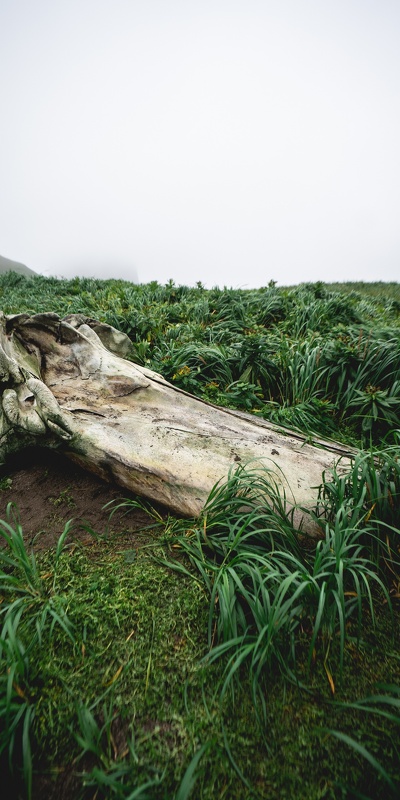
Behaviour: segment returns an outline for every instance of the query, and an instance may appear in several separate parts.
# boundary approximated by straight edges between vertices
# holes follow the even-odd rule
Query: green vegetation
[[[54,552],[38,554],[28,551],[13,507],[0,529],[1,658],[0,745],[3,773],[12,776],[15,797],[46,797],[46,787],[58,781],[59,795],[74,798],[267,798],[396,798],[400,787],[400,654],[399,643],[400,553],[400,366],[399,285],[328,286],[321,283],[280,290],[274,284],[252,291],[176,287],[173,283],[138,286],[116,281],[68,281],[7,275],[0,279],[1,304],[5,313],[51,311],[92,315],[126,332],[132,340],[132,358],[158,371],[175,384],[217,404],[247,410],[312,436],[332,437],[357,447],[350,472],[322,475],[318,506],[311,512],[321,535],[313,541],[296,530],[284,512],[270,472],[261,475],[241,466],[213,490],[199,520],[177,520],[150,509],[155,524],[146,533],[147,546],[124,551],[117,533],[106,537],[95,531],[91,548],[76,545],[68,525]],[[129,514],[132,501],[121,501]]]
[[[59,280],[37,276],[28,280],[21,275],[10,273],[0,278],[0,302],[4,313],[39,312],[51,310],[64,316],[70,313],[83,313],[109,323],[127,334],[132,340],[132,359],[153,369],[178,386],[216,404],[251,411],[281,425],[363,446],[390,441],[393,429],[400,426],[400,301],[398,285],[389,284],[385,295],[384,284],[358,285],[358,291],[333,291],[322,283],[302,285],[291,289],[277,288],[273,283],[259,290],[214,289],[207,292],[199,283],[195,288],[158,284],[136,285],[125,282],[87,279]]]

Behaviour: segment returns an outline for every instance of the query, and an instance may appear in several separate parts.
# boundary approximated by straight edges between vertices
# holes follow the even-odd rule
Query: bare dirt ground
[[[98,536],[109,536],[116,532],[122,535],[120,544],[127,547],[135,546],[140,531],[152,522],[150,517],[140,509],[130,510],[128,514],[118,510],[109,520],[111,508],[103,508],[108,503],[136,496],[115,485],[109,484],[80,468],[61,454],[45,449],[36,449],[18,454],[0,469],[0,519],[6,519],[7,505],[13,502],[18,510],[25,541],[39,550],[53,547],[70,519],[75,520],[69,537],[89,546]]]

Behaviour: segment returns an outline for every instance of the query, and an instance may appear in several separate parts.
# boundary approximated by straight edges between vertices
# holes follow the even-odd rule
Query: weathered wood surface
[[[174,387],[157,374],[125,359],[130,347],[129,338],[112,328],[80,315],[72,315],[61,320],[55,313],[33,315],[19,315],[0,318],[0,460],[4,461],[9,453],[33,444],[61,447],[65,454],[92,472],[185,515],[198,516],[213,485],[226,476],[232,466],[255,460],[273,470],[277,482],[292,506],[314,507],[323,472],[329,470],[340,456],[347,456],[340,445],[325,442],[321,448],[308,444],[303,437],[290,433],[286,434],[271,424],[247,414],[218,408]],[[301,523],[302,513],[297,511],[297,522]],[[348,466],[348,458],[343,458],[342,467]]]

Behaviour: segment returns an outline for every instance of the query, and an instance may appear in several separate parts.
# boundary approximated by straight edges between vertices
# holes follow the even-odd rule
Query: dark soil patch
[[[8,503],[14,503],[17,508],[25,539],[39,551],[55,546],[68,520],[74,519],[71,538],[89,546],[100,537],[111,537],[115,532],[119,534],[118,545],[129,547],[143,542],[146,528],[153,523],[150,516],[140,509],[119,510],[110,518],[111,508],[103,508],[107,503],[124,499],[136,499],[135,495],[114,484],[108,484],[98,477],[87,472],[59,453],[45,449],[32,449],[12,458],[0,471],[0,519],[6,519],[6,511]]]

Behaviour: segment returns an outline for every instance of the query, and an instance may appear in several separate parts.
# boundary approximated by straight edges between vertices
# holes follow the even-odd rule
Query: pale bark
[[[80,315],[71,315],[62,320],[54,313],[33,315],[19,315],[0,318],[0,460],[4,461],[9,453],[33,444],[60,448],[69,457],[96,474],[184,515],[197,516],[201,511],[213,485],[228,475],[230,469],[239,464],[263,465],[271,469],[290,506],[309,508],[315,506],[322,477],[345,452],[340,445],[326,442],[317,447],[306,442],[304,437],[290,432],[286,434],[276,427],[251,415],[218,408],[174,387],[159,375],[124,358],[129,353],[129,338],[112,328]],[[311,533],[310,523],[297,510],[295,520]],[[341,460],[342,469],[349,466],[348,457]]]

